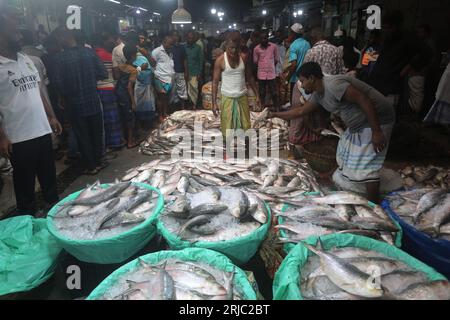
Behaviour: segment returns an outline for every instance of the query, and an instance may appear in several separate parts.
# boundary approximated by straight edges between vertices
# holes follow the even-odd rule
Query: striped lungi
[[[382,169],[388,149],[388,144],[387,142],[386,148],[380,153],[375,152],[372,142],[372,128],[365,128],[357,132],[352,133],[347,129],[342,136],[337,149],[337,162],[342,176],[351,182],[360,183],[376,182],[380,180],[380,170]],[[394,124],[381,125],[381,128],[388,143],[390,140]]]
[[[105,134],[105,144],[106,148],[120,148],[123,144],[123,136],[121,120],[119,115],[119,111],[117,102],[117,98],[113,90],[98,90],[99,95],[102,103],[103,111],[103,115]]]

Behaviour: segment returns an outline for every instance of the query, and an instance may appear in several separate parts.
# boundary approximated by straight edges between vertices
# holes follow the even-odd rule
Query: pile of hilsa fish
[[[372,299],[395,300],[450,300],[450,284],[447,280],[430,281],[424,273],[414,269],[402,262],[376,251],[366,250],[354,247],[336,248],[326,251],[322,249],[319,240],[319,245],[314,247],[304,244],[311,252],[307,262],[301,269],[299,283],[302,296],[308,300],[357,300]]]
[[[211,186],[218,186],[239,187],[246,191],[254,193],[266,202],[283,203],[301,195],[305,192],[321,192],[313,172],[306,162],[300,162],[289,160],[281,160],[262,158],[258,158],[250,160],[230,162],[207,160],[192,160],[176,159],[162,160],[158,159],[127,171],[121,181],[128,181],[146,183],[160,189],[166,201],[172,201],[177,194],[195,193]]]
[[[176,200],[168,206],[159,218],[161,222],[164,226],[171,234],[175,234],[182,239],[192,242],[203,241],[213,242],[230,240],[250,234],[268,222],[269,215],[266,207],[263,201],[253,194],[245,192],[237,188],[227,187],[208,187],[202,191],[194,194],[187,193],[183,195],[178,196]]]
[[[220,130],[220,117],[216,117],[212,111],[205,111],[180,111],[176,112],[170,116],[161,124],[159,128],[152,131],[146,140],[141,145],[139,149],[140,152],[147,155],[171,155],[175,147],[191,155],[200,156],[207,151],[211,153],[219,151],[224,152],[224,147],[222,141],[222,134]],[[266,113],[255,113],[251,112],[251,119],[252,127],[256,130],[258,141],[257,145],[260,149],[265,148],[268,150],[281,150],[286,148],[288,140],[288,126],[287,122],[281,119],[266,119]],[[196,150],[194,147],[194,141],[202,141],[202,150]],[[201,130],[196,130],[195,125],[201,123]],[[264,138],[264,143],[260,143],[260,138]],[[220,139],[220,143],[212,143]],[[191,139],[185,139],[188,135]],[[272,132],[273,129],[280,130]]]
[[[275,215],[279,217],[279,223],[275,228],[279,230],[283,230],[284,236],[280,236],[279,240],[283,243],[298,243],[306,239],[311,236],[321,236],[336,233],[349,233],[368,237],[386,242],[392,245],[395,244],[396,234],[399,230],[395,223],[384,211],[380,206],[371,207],[367,199],[356,194],[345,192],[336,192],[323,197],[319,196],[305,196],[302,200],[298,201],[296,206],[291,206],[284,212],[277,212]]]
[[[203,262],[185,261],[174,259],[163,260],[155,264],[150,264],[139,258],[139,266],[131,272],[124,274],[104,295],[101,299],[104,300],[242,300],[243,295],[238,287],[234,284],[234,272],[228,272],[221,270]]]
[[[435,188],[450,189],[450,168],[445,169],[445,168],[433,166],[421,167],[409,166],[399,171],[403,179],[403,184],[406,189],[423,188]]]
[[[85,240],[102,239],[123,233],[148,219],[152,215],[158,199],[158,195],[147,189],[144,189],[134,185],[130,182],[116,183],[112,184],[107,187],[102,187],[98,181],[82,191],[76,199],[63,203],[57,207],[57,213],[52,220],[54,226],[58,233],[70,239],[79,240]]]
[[[390,208],[407,223],[412,225],[417,229],[435,238],[445,239],[450,241],[450,191],[443,189],[434,189],[427,188],[421,189],[394,193],[396,194],[386,197],[390,202]]]

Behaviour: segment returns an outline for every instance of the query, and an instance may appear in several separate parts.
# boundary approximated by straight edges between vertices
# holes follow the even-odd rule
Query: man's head
[[[51,34],[51,35],[45,38],[43,44],[46,50],[49,54],[55,54],[59,52],[61,52],[62,49],[61,46],[56,37],[54,34]]]
[[[173,38],[169,35],[168,35],[164,37],[162,43],[163,46],[166,51],[170,51],[172,48],[174,44],[174,42]]]
[[[432,29],[430,25],[426,24],[421,24],[417,29],[417,36],[420,40],[424,40],[429,38],[431,37]]]
[[[280,40],[284,38],[284,29],[281,28],[279,29],[275,32],[275,37]]]
[[[370,33],[368,41],[368,45],[371,46],[377,45],[381,43],[381,31],[379,30],[372,30]]]
[[[325,36],[324,35],[321,27],[317,27],[313,29],[312,28],[311,35],[311,40],[313,44],[317,43],[317,42],[325,40]]]
[[[302,82],[302,86],[307,94],[310,94],[317,91],[318,86],[322,81],[324,76],[320,65],[315,62],[309,62],[302,65],[299,70],[298,73],[299,80]]]
[[[131,45],[135,46],[139,45],[140,40],[139,38],[139,34],[135,31],[129,31],[126,35],[124,41],[125,39],[125,45]]]
[[[197,41],[197,37],[195,33],[196,32],[190,31],[189,31],[186,36],[186,41],[189,46],[192,46]]]
[[[261,33],[258,31],[253,31],[250,36],[250,38],[253,44],[258,45],[260,43],[261,39]]]
[[[0,4],[0,47],[3,47],[8,50],[16,53],[20,51],[21,47],[21,42],[22,36],[19,30],[19,24],[20,12],[16,9],[8,5]]]
[[[137,56],[137,47],[133,45],[127,45],[123,48],[123,52],[124,56],[127,60],[127,62],[131,64],[132,63],[136,60]]]
[[[303,25],[299,23],[294,23],[296,24],[292,25],[290,31],[294,38],[296,39],[303,36],[304,34],[304,30]]]
[[[142,32],[140,35],[139,33],[139,46],[141,47],[145,46],[146,40],[147,40],[146,35],[145,36]]]
[[[266,47],[269,45],[269,36],[267,31],[265,30],[261,32],[261,46]]]
[[[233,58],[237,58],[239,55],[241,51],[241,36],[239,32],[237,31],[233,31],[228,33],[226,41],[226,49],[227,55]]]
[[[86,34],[81,30],[73,29],[75,30],[71,30],[71,32],[74,36],[78,47],[84,47],[87,42]]]
[[[22,46],[32,46],[34,45],[34,41],[33,34],[30,30],[24,29],[22,29],[21,32],[22,37],[21,42]]]
[[[401,11],[396,11],[388,13],[382,19],[383,23],[382,30],[383,30],[384,38],[387,40],[393,40],[400,32],[403,24],[404,18],[404,17]]]
[[[175,45],[176,44],[177,44],[181,42],[181,37],[178,31],[176,30],[172,30],[170,34],[172,37]]]

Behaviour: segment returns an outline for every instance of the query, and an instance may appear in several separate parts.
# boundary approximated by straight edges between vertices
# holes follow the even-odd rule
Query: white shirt
[[[157,47],[152,53],[152,57],[155,59],[156,63],[155,77],[159,80],[165,83],[172,83],[175,72],[174,65],[174,61],[171,54],[169,55],[165,50],[163,46]]]
[[[241,56],[240,59],[239,66],[236,68],[232,68],[229,63],[226,51],[224,55],[225,65],[225,69],[222,73],[222,78],[221,95],[232,98],[238,98],[243,96],[247,94],[246,80],[245,75],[245,65]]]
[[[0,55],[0,122],[5,133],[13,144],[41,137],[52,133],[47,117],[42,100],[39,87],[40,79],[38,71],[30,58],[24,54],[18,53],[16,62]]]
[[[125,43],[121,43],[113,49],[112,56],[112,60],[113,68],[116,68],[120,66],[121,65],[126,63],[126,59],[123,53],[123,48],[125,47]]]

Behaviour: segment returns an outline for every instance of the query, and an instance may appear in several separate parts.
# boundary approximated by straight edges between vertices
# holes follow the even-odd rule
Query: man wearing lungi
[[[375,89],[364,83],[354,78],[342,75],[324,76],[320,67],[317,63],[311,62],[303,65],[298,72],[299,78],[306,92],[312,95],[311,99],[301,108],[296,108],[284,113],[270,113],[268,117],[277,117],[287,120],[302,117],[315,111],[321,106],[328,111],[339,116],[348,128],[341,138],[337,151],[337,161],[341,175],[351,182],[365,184],[369,200],[375,203],[380,203],[380,171],[383,166],[387,152],[390,139],[395,120],[395,112],[393,106],[387,98]]]
[[[257,104],[260,105],[260,99],[257,93],[258,91],[255,79],[252,74],[252,70],[249,64],[251,57],[244,59],[240,50],[240,44],[241,40],[239,32],[231,32],[228,36],[226,43],[226,52],[216,60],[214,70],[212,96],[214,114],[218,115],[219,107],[217,104],[217,93],[220,80],[222,79],[221,92],[221,106],[220,110],[221,118],[221,128],[224,139],[233,133],[226,130],[242,129],[245,131],[251,128],[249,105],[247,95],[247,91],[246,82],[248,82],[256,95]]]

